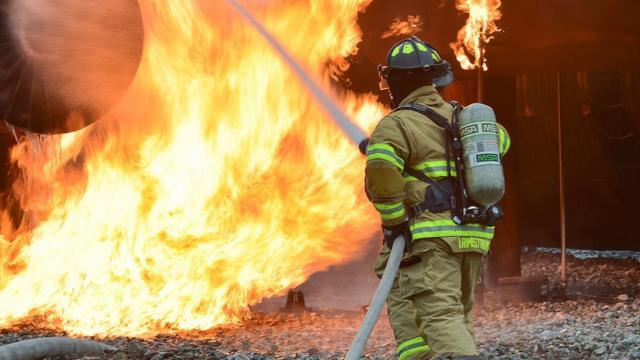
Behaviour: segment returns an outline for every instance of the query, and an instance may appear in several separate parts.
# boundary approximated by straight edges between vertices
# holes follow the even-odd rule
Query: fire
[[[248,306],[302,283],[311,273],[350,260],[359,255],[376,229],[376,219],[362,193],[363,158],[324,116],[274,52],[222,2],[164,1],[142,0],[146,31],[145,52],[139,74],[124,100],[105,119],[78,133],[44,138],[31,137],[14,148],[11,159],[24,173],[12,186],[25,216],[17,230],[4,220],[0,250],[0,327],[37,318],[74,334],[144,336],[163,331],[207,329],[220,324],[237,323],[248,315]],[[361,34],[356,24],[357,15],[371,0],[341,0],[321,1],[281,0],[251,8],[274,34],[327,85],[345,68],[345,58],[356,51]],[[384,110],[374,97],[345,93],[344,106],[363,128],[370,128]]]
[[[408,15],[405,21],[400,18],[395,18],[390,25],[388,30],[382,34],[381,38],[387,38],[397,36],[409,35],[413,35],[422,31],[423,29],[423,21],[419,15]]]
[[[485,57],[485,45],[489,43],[493,38],[493,34],[500,31],[495,22],[502,18],[502,13],[499,9],[502,5],[501,0],[457,0],[456,7],[459,10],[469,14],[465,26],[458,31],[456,42],[450,44],[462,68],[466,70],[481,68],[485,71],[488,70]]]

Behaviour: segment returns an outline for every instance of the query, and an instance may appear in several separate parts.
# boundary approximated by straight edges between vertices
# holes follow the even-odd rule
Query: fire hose
[[[93,341],[73,339],[61,337],[44,338],[32,339],[18,342],[7,345],[0,346],[0,360],[34,360],[53,357],[72,356],[103,356],[107,352],[115,352],[116,348]]]
[[[267,41],[296,75],[315,100],[319,103],[329,116],[351,141],[358,146],[367,139],[364,131],[354,124],[350,119],[333,100],[314,80],[273,35],[243,6],[236,0],[228,0],[230,5]],[[394,242],[384,273],[359,330],[346,356],[346,360],[356,360],[360,358],[369,337],[377,321],[391,289],[395,277],[398,271],[405,244],[404,236],[399,236]]]
[[[237,0],[227,0],[231,5],[272,47],[291,69],[316,101],[320,104],[322,109],[326,111],[327,115],[335,122],[353,143],[357,146],[368,137],[363,130],[353,123],[350,119],[335,102],[314,80],[283,46],[260,22],[243,6]]]
[[[372,300],[366,315],[359,329],[345,358],[347,360],[359,360],[367,341],[378,319],[391,289],[401,261],[405,245],[405,240],[403,236],[399,236],[394,242],[392,248],[384,273]]]

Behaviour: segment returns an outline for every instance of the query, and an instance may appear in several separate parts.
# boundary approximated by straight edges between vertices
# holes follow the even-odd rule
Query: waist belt
[[[429,179],[429,186],[425,194],[425,200],[422,202],[408,206],[410,215],[414,217],[425,211],[429,211],[433,213],[439,213],[455,209],[456,205],[455,186],[456,182],[451,178],[446,178],[441,180],[436,181]]]

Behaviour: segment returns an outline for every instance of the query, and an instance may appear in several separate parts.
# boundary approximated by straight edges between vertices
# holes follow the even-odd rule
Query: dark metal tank
[[[131,84],[136,74],[143,51],[143,26],[140,8],[136,0],[0,0],[0,119],[14,126],[37,133],[48,134],[76,131],[100,119],[119,101]]]

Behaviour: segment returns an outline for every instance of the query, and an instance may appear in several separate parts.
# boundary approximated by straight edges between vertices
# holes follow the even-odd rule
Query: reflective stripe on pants
[[[427,345],[422,337],[417,337],[410,340],[399,344],[397,351],[399,360],[405,360],[411,356],[423,353],[427,353],[430,349],[428,345]]]

